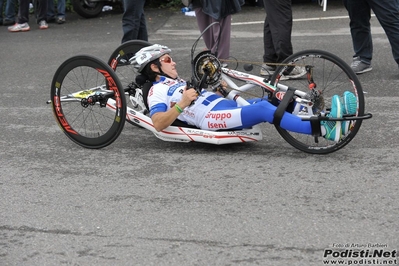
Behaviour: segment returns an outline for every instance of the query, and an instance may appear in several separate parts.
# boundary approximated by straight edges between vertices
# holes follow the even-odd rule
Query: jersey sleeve
[[[167,100],[167,96],[165,92],[165,88],[167,91],[167,87],[163,84],[155,84],[150,90],[147,98],[148,102],[148,105],[150,109],[150,117],[156,113],[159,112],[166,112],[168,108],[166,104]]]

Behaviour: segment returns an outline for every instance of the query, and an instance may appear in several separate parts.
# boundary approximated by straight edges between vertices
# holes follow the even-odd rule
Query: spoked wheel
[[[108,63],[117,75],[125,91],[127,106],[132,109],[138,112],[142,113],[146,111],[146,107],[143,105],[144,101],[143,96],[141,90],[137,90],[136,77],[141,73],[138,73],[136,68],[129,61],[139,50],[143,48],[151,45],[151,43],[145,41],[139,40],[133,40],[124,43],[119,46],[111,55],[108,61]],[[134,125],[138,125],[132,122],[127,119],[126,121]]]
[[[86,148],[101,148],[107,146],[117,139],[123,129],[126,113],[126,102],[121,84],[113,70],[104,62],[92,56],[80,55],[71,58],[65,61],[57,70],[54,76],[51,86],[51,102],[54,114],[58,123],[68,137],[76,143]]]
[[[312,112],[316,115],[324,115],[329,113],[331,109],[331,103],[333,95],[343,96],[344,92],[349,91],[355,95],[357,103],[357,109],[355,114],[344,116],[357,118],[364,115],[364,97],[362,87],[356,75],[352,70],[345,62],[335,55],[324,51],[316,50],[306,50],[294,54],[285,60],[276,70],[271,79],[271,83],[276,85],[280,83],[305,92],[309,95],[312,90],[317,92],[317,96],[309,96],[313,103]],[[342,122],[342,131],[343,135],[339,141],[332,141],[322,137],[315,138],[315,136],[296,133],[285,130],[276,124],[275,126],[280,135],[290,144],[294,147],[305,152],[315,154],[327,154],[339,150],[350,142],[356,135],[361,125],[362,119]],[[301,68],[298,69],[306,72],[304,75],[295,79],[284,80],[284,73],[292,69],[294,65]]]

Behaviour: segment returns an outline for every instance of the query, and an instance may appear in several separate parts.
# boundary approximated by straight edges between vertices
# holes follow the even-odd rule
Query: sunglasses
[[[167,57],[164,57],[159,60],[160,62],[164,62],[168,64],[172,62],[173,59],[169,56],[165,56]]]

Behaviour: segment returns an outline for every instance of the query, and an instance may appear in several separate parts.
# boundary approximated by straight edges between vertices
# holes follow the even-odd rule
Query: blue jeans
[[[65,18],[66,2],[66,0],[58,0],[57,3],[57,14],[55,13],[54,0],[48,0],[48,6],[47,15],[47,19],[49,19],[57,17],[57,18],[60,17]]]
[[[4,2],[6,2],[5,15],[5,19],[8,21],[13,21],[17,20],[15,18],[16,13],[15,12],[15,0],[0,0],[0,9],[1,11],[3,10],[3,6]],[[3,16],[2,12],[0,12],[0,20],[3,20]]]
[[[148,36],[145,17],[144,8],[145,0],[124,0],[124,12],[122,18],[122,24],[123,34],[122,43],[131,40],[137,40],[135,39],[141,40],[148,41]]]
[[[347,8],[350,19],[350,27],[354,52],[355,52],[354,57],[360,57],[360,60],[370,64],[372,59],[373,49],[372,37],[370,27],[371,10],[373,11],[385,32],[387,36],[391,46],[393,57],[397,64],[399,65],[399,0],[343,0],[346,10]]]

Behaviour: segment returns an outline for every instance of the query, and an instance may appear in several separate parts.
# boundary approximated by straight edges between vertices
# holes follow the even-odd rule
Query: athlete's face
[[[169,54],[166,54],[159,58],[159,60],[161,64],[161,68],[163,72],[172,78],[177,78],[178,76],[178,74],[176,68],[176,64],[170,56]]]

